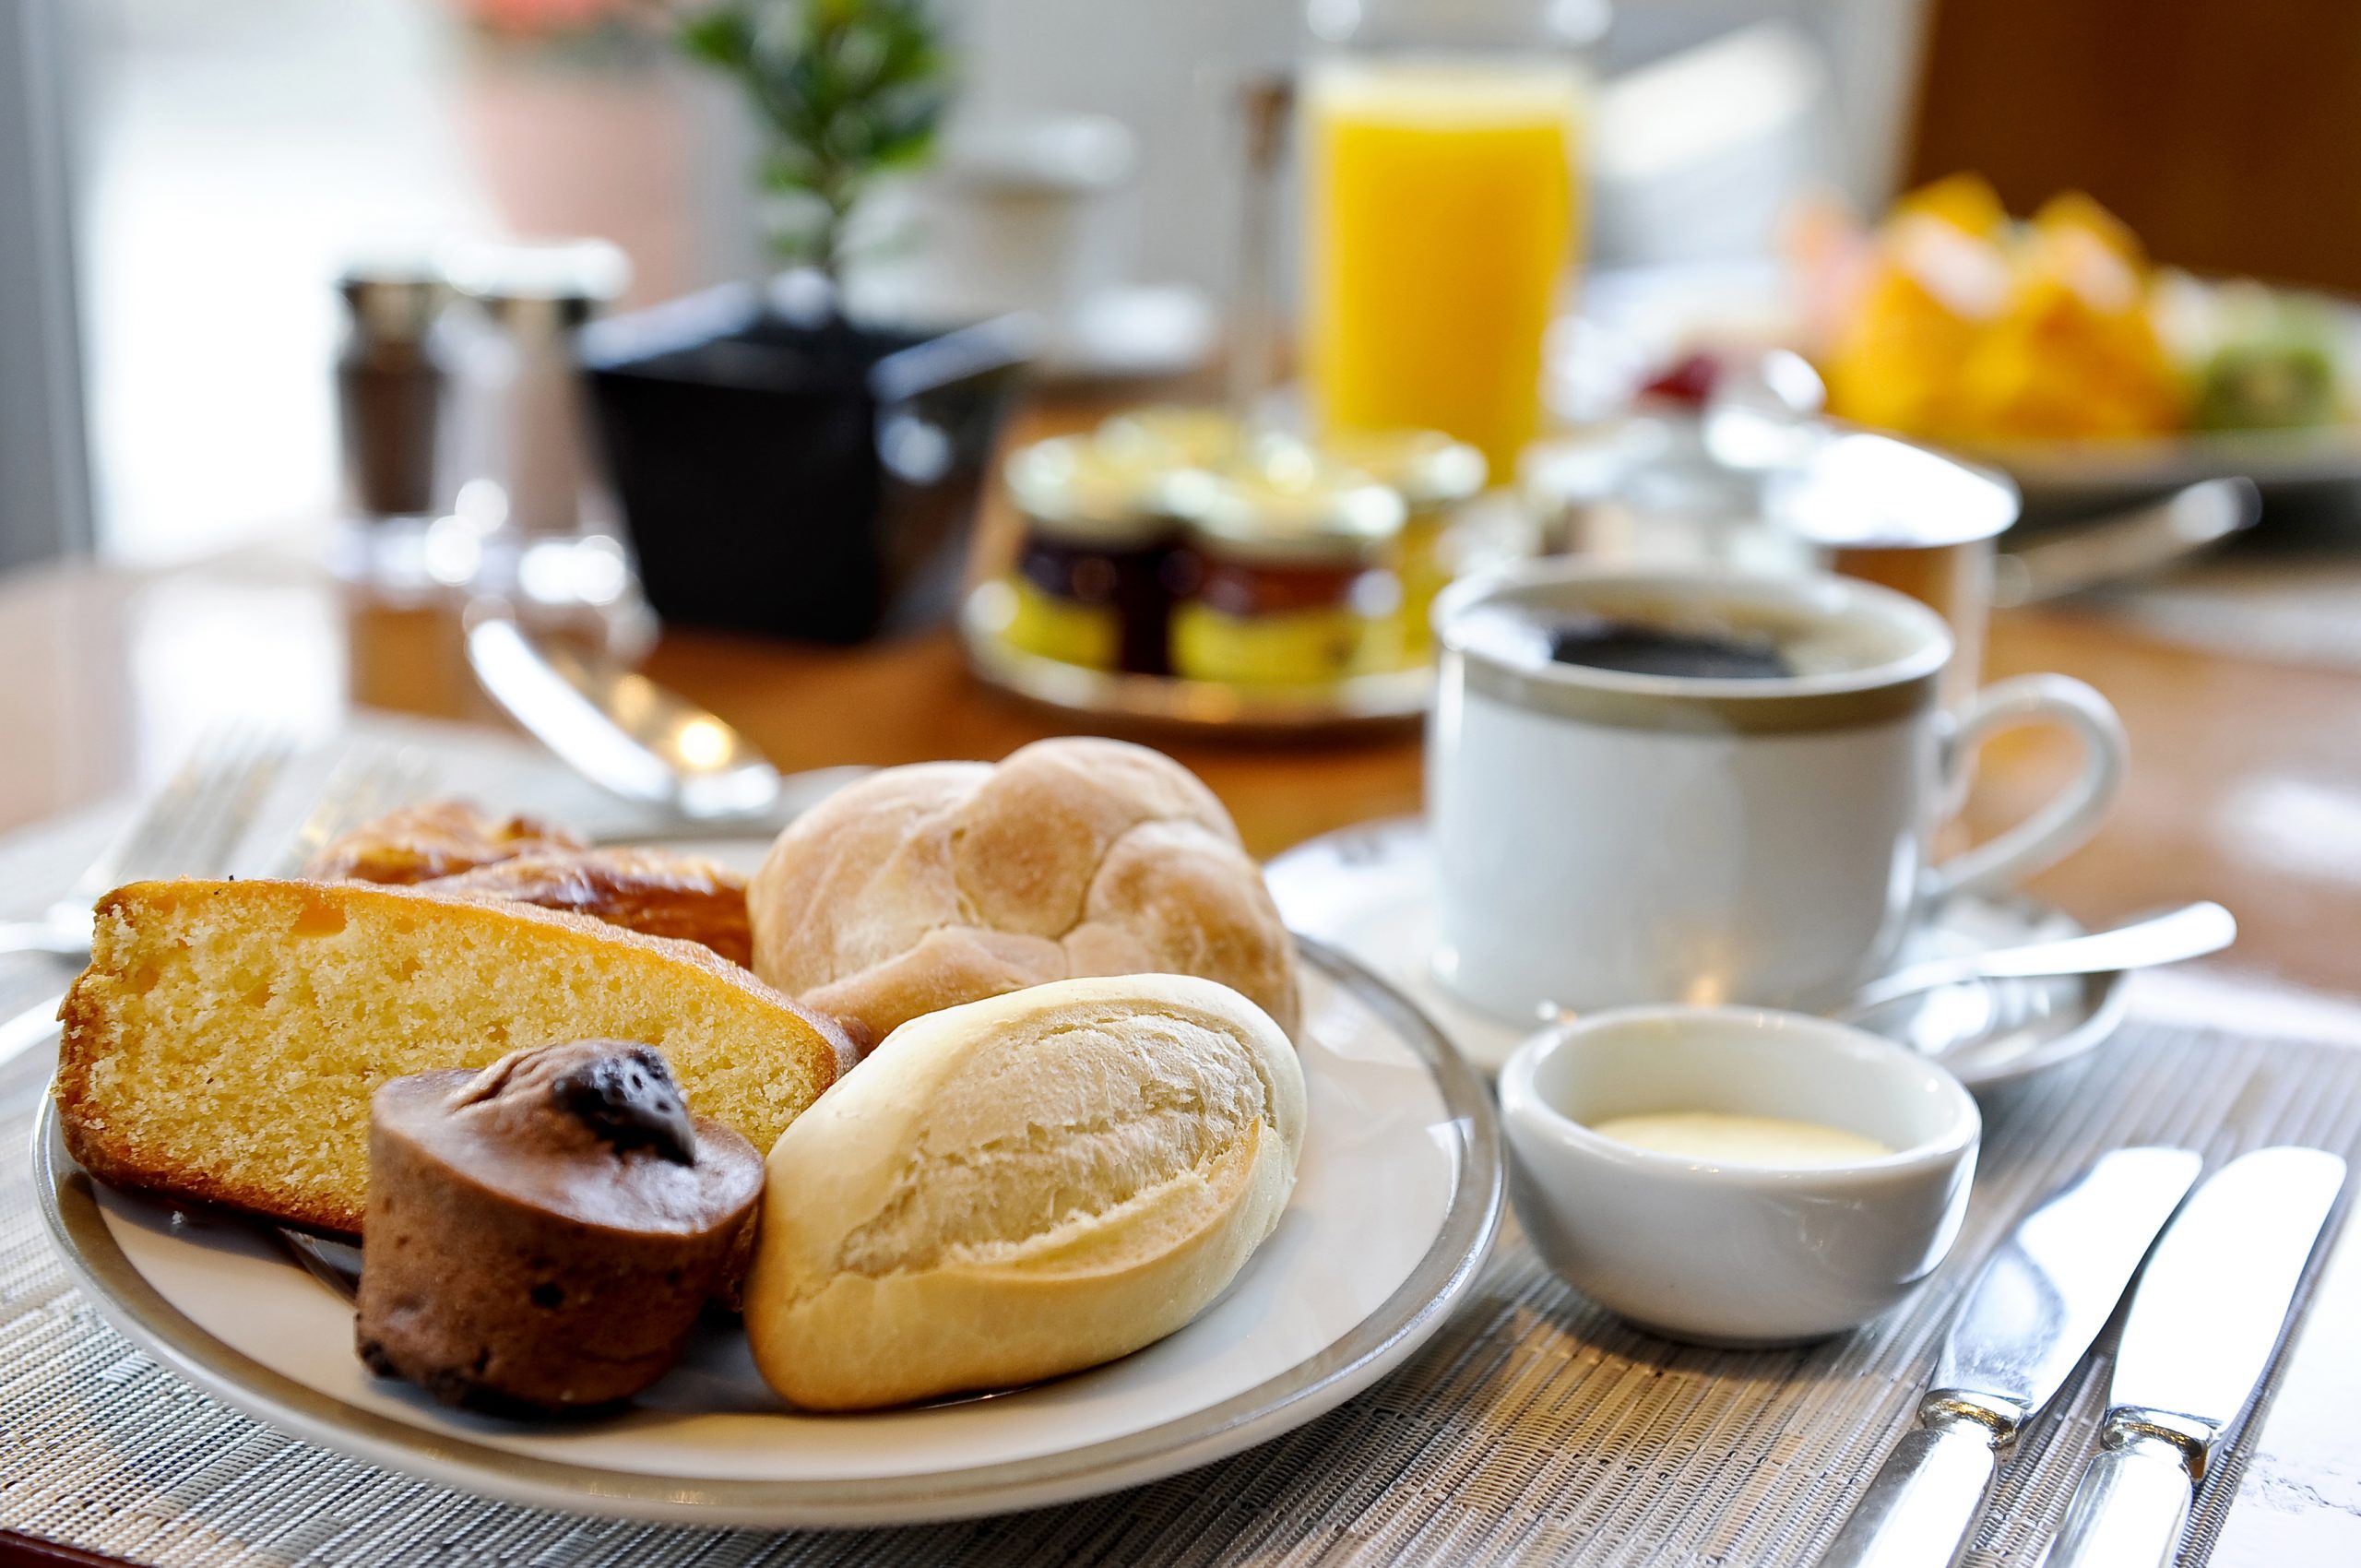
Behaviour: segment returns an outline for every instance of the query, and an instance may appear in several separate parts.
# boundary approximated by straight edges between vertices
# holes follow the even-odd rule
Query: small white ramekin
[[[1638,1325],[1671,1337],[1726,1347],[1806,1342],[1862,1324],[1894,1304],[1942,1263],[1964,1219],[1982,1126],[1973,1098],[1943,1068],[1885,1039],[1821,1018],[1758,1008],[1667,1005],[1619,1009],[1551,1027],[1525,1042],[1500,1075],[1500,1100],[1513,1160],[1513,1194],[1523,1227],[1547,1261],[1583,1292]],[[1809,1170],[1718,1164],[1643,1149],[1595,1133],[1589,1124],[1615,1115],[1707,1111],[1812,1122],[1859,1133],[1894,1150],[1889,1155]]]

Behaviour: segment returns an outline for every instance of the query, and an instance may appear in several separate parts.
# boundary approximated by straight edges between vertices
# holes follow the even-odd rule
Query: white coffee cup
[[[1550,560],[1454,585],[1433,611],[1442,665],[1428,735],[1428,807],[1439,873],[1437,977],[1469,1004],[1511,1019],[1549,1005],[1583,1010],[1653,1002],[1774,1004],[1809,1009],[1833,1004],[1885,968],[1928,905],[1952,894],[1999,888],[2072,850],[2094,830],[2121,783],[2127,743],[2113,708],[2088,685],[2057,674],[2017,677],[1984,689],[1955,719],[1938,700],[1953,644],[1942,620],[1916,600],[1834,576],[1764,576],[1697,569],[1636,570]],[[2024,822],[1950,861],[1929,864],[1929,840],[1960,795],[1975,749],[1995,732],[2032,722],[2062,724],[2082,742],[2079,776]],[[1584,614],[1671,630],[1770,636],[1796,672],[1761,679],[1641,674],[1552,659],[1550,628]]]

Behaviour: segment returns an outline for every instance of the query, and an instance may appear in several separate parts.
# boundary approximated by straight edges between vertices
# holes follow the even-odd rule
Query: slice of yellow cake
[[[356,883],[181,880],[133,884],[106,896],[96,911],[92,961],[66,996],[56,1096],[68,1149],[92,1175],[114,1184],[223,1206],[329,1234],[357,1235],[366,1206],[368,1099],[387,1079],[433,1069],[484,1066],[515,1048],[587,1038],[645,1042],[666,1054],[694,1111],[730,1123],[762,1149],[858,1059],[845,1033],[696,944],[644,936],[585,917],[539,908]]]

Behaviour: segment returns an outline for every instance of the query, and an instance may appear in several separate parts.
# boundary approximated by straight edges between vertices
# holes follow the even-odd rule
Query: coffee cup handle
[[[1984,742],[2001,731],[2033,724],[2058,724],[2075,732],[2082,743],[2083,766],[2078,778],[2023,821],[1988,840],[1928,869],[1922,883],[1921,897],[1930,903],[1956,894],[2000,889],[2063,857],[2090,837],[2118,792],[2128,762],[2128,741],[2118,716],[2102,695],[2082,682],[2058,674],[2036,674],[2004,680],[1976,694],[1942,742],[1940,772],[1946,800],[1963,796],[1968,761]]]

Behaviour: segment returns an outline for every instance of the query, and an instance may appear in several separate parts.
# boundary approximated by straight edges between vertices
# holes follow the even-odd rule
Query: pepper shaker
[[[439,325],[450,291],[436,270],[422,264],[365,263],[348,267],[338,285],[350,314],[336,366],[340,444],[348,510],[371,522],[431,515],[437,506],[439,437],[446,398],[448,369]]]

